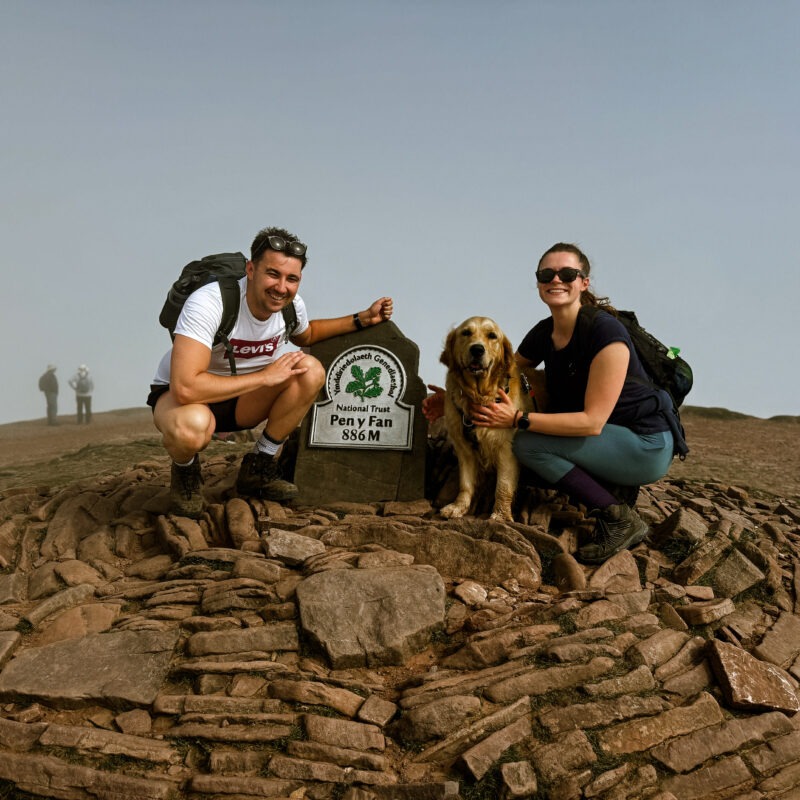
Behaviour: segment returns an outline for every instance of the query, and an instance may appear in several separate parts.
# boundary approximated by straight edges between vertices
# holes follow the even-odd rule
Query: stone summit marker
[[[399,400],[404,394],[406,379],[404,368],[394,354],[382,347],[363,345],[344,350],[333,362],[327,370],[326,391],[330,399],[313,405],[309,445],[316,446],[410,450],[412,446],[412,424],[414,408]]]
[[[311,354],[318,358],[326,369],[326,382],[320,396],[301,425],[294,479],[300,489],[299,503],[313,505],[340,501],[365,502],[420,499],[424,497],[425,461],[427,426],[420,407],[427,391],[418,374],[419,350],[415,343],[405,337],[393,322],[387,322],[370,328],[330,339],[312,346]]]

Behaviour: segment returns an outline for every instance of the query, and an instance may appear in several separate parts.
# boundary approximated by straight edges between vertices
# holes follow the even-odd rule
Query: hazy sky
[[[619,307],[636,309],[641,323],[669,345],[678,345],[696,373],[691,405],[720,406],[762,417],[800,413],[795,302],[800,292],[795,246],[800,178],[800,2],[717,0],[344,1],[140,0],[133,2],[0,0],[0,238],[3,266],[1,337],[6,353],[7,383],[0,399],[0,422],[44,417],[44,401],[36,383],[49,361],[58,364],[61,413],[74,413],[74,397],[65,382],[84,361],[95,376],[97,411],[142,405],[158,361],[170,342],[156,319],[167,290],[184,263],[211,252],[248,249],[256,230],[271,224],[287,227],[310,245],[301,291],[313,318],[353,313],[385,293],[395,297],[395,322],[419,347],[422,380],[440,383],[445,375],[438,357],[448,329],[473,313],[496,317],[515,345],[547,311],[535,292],[534,268],[541,253],[556,241],[576,241],[592,259],[595,289]]]

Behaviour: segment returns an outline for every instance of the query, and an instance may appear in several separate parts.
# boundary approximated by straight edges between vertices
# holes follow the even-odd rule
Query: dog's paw
[[[440,516],[447,518],[459,518],[465,515],[468,509],[462,505],[457,503],[452,503],[440,509]]]
[[[496,507],[490,517],[491,520],[509,522],[513,522],[513,516],[510,509],[498,509]]]

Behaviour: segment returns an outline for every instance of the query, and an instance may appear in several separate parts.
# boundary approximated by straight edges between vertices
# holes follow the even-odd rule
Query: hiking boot
[[[623,502],[600,510],[593,511],[590,515],[596,517],[594,541],[580,548],[576,555],[578,561],[588,564],[601,564],[614,555],[641,542],[649,532],[648,527],[635,511]]]
[[[201,516],[204,506],[204,500],[200,490],[203,480],[200,467],[200,458],[196,455],[193,461],[189,466],[180,466],[173,461],[171,471],[170,498],[171,504],[171,512],[177,515],[196,519]]]
[[[297,486],[283,479],[275,457],[259,452],[252,452],[244,455],[235,487],[239,495],[259,498],[264,500],[281,501],[290,500],[297,496],[298,490]]]

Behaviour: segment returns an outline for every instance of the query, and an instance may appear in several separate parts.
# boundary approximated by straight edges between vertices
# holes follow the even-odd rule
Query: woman
[[[474,425],[490,427],[518,427],[513,449],[520,462],[545,480],[586,505],[595,519],[593,541],[578,550],[577,559],[595,565],[643,540],[649,529],[633,508],[639,485],[656,481],[666,473],[673,456],[673,441],[657,390],[653,388],[642,367],[626,330],[606,298],[597,298],[590,290],[590,263],[576,245],[558,243],[541,257],[536,274],[540,299],[549,307],[550,315],[527,333],[514,356],[521,365],[534,367],[544,362],[548,394],[547,413],[522,413],[503,392],[498,403],[473,408]],[[431,398],[424,412],[430,420],[438,403]]]

